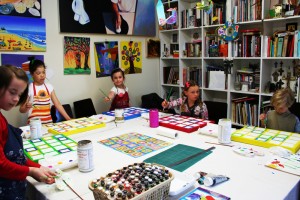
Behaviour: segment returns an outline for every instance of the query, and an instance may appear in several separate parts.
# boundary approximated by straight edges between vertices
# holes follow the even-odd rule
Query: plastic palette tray
[[[53,136],[45,137],[37,139],[29,140],[23,142],[24,152],[29,159],[35,162],[48,156],[49,157],[54,156],[73,151],[77,151],[77,143],[64,135],[55,135]]]
[[[141,117],[141,114],[144,113],[149,113],[149,110],[147,109],[135,107],[128,107],[130,108],[125,108],[124,111],[124,119],[127,120],[139,117]],[[106,112],[103,112],[103,114],[111,116],[115,116],[115,111],[110,111]]]
[[[107,125],[105,123],[98,120],[97,119],[87,118],[83,117],[85,118],[80,118],[62,122],[46,124],[42,126],[48,128],[48,132],[54,134],[59,134],[70,135],[83,132],[100,128],[104,127]]]
[[[276,146],[280,146],[285,148],[288,149],[294,153],[296,153],[300,148],[300,134],[290,132],[286,132],[277,130],[268,129],[257,127],[251,126],[247,126],[243,128],[236,131],[232,133],[231,138],[233,141],[245,143],[268,148],[271,147]]]
[[[159,125],[165,127],[181,131],[189,133],[196,131],[200,128],[201,128],[207,125],[207,123],[212,123],[212,121],[195,118],[191,117],[177,115],[174,115],[170,116],[164,117],[159,120]]]

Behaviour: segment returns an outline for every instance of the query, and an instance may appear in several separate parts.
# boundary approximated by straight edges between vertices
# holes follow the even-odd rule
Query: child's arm
[[[162,107],[165,108],[169,109],[182,105],[183,101],[182,98],[178,98],[178,99],[168,102],[165,100],[162,102]]]
[[[260,121],[260,127],[264,127],[265,129],[267,122],[266,124],[267,120],[267,115],[264,113],[262,113],[262,115],[261,113],[259,117]]]
[[[209,119],[208,114],[208,110],[206,105],[203,101],[202,109],[202,113],[199,114],[201,114],[201,118],[207,120]]]
[[[34,178],[36,180],[40,182],[44,182],[48,184],[51,184],[55,182],[54,176],[56,176],[56,174],[48,169],[48,168],[42,166],[39,168],[33,167],[29,167],[29,171],[28,176],[30,176]]]
[[[114,91],[110,91],[107,97],[104,98],[104,101],[107,102],[111,101],[114,97],[115,96],[115,92]]]
[[[66,120],[70,120],[71,119],[69,115],[68,115],[58,99],[56,95],[54,89],[51,93],[51,99],[54,105],[59,112]]]
[[[30,103],[30,98],[29,95],[25,103],[21,105],[20,106],[19,110],[21,113],[25,113],[29,111],[29,109],[33,108],[32,107],[32,103]]]

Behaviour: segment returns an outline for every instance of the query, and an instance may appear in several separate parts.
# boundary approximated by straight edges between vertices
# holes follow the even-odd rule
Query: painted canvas
[[[151,36],[155,36],[156,32],[156,28],[155,1],[151,0],[128,0],[124,1],[112,0],[91,0],[87,1],[79,0],[59,0],[60,28],[60,32],[77,33],[91,33],[114,34],[134,35]]]
[[[0,50],[5,51],[40,51],[38,52],[46,51],[46,30],[45,19],[32,18],[24,17],[20,17],[6,16],[0,15]]]
[[[44,56],[42,55],[37,55],[13,54],[3,54],[2,52],[1,57],[1,65],[5,65],[8,64],[16,66],[23,69],[26,73],[28,77],[30,82],[32,82],[33,81],[29,71],[29,60],[28,58],[33,56],[36,59],[44,61]]]
[[[148,39],[147,42],[147,57],[150,58],[156,58],[160,57],[160,40],[158,39]]]
[[[141,42],[129,41],[122,41],[121,44],[121,67],[125,72],[125,74],[131,74],[138,73],[142,73],[142,53]]]
[[[90,38],[78,37],[64,37],[64,74],[67,75],[85,74],[89,74],[91,73],[90,66]]]
[[[110,76],[113,69],[119,68],[118,49],[118,42],[116,41],[106,41],[104,42],[95,42],[94,51],[95,58],[96,76],[97,78],[100,77]]]
[[[14,16],[29,17],[41,18],[41,0],[3,0],[1,1],[0,2],[0,15]]]

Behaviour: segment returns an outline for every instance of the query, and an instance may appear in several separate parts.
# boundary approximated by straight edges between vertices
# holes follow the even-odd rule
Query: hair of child
[[[114,69],[111,73],[111,78],[113,81],[113,75],[116,73],[121,72],[122,75],[125,80],[125,75],[124,71],[120,68],[118,68]]]
[[[184,88],[182,94],[182,98],[187,98],[185,99],[189,98],[185,95],[185,92],[189,90],[190,87],[195,86],[199,87],[199,86],[194,80],[190,80],[188,81],[184,84]],[[203,103],[200,99],[198,99],[199,103],[199,106],[202,107]],[[181,107],[181,112],[184,111],[184,104],[182,104]]]
[[[15,67],[16,66],[10,65],[2,65],[4,66],[0,66],[0,97],[3,95],[10,85],[14,77],[18,78],[18,79],[22,80],[27,83],[27,86],[23,93],[21,95],[18,103],[16,104],[19,105],[25,103],[27,99],[28,93],[28,77],[23,69]]]
[[[43,67],[46,69],[45,63],[42,61],[34,58],[36,57],[33,56],[29,57],[28,58],[29,62],[30,60],[29,66],[29,70],[32,75],[36,70],[37,68],[42,66]]]
[[[271,105],[275,106],[280,106],[284,105],[288,107],[289,109],[292,106],[295,100],[294,94],[292,90],[289,88],[283,88],[285,89],[280,89],[276,91],[273,95],[271,99]]]

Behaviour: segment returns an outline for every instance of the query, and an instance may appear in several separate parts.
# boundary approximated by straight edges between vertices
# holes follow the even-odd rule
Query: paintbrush
[[[72,192],[73,191],[79,198],[79,199],[83,200],[83,198],[70,186],[64,179],[63,181],[69,188],[69,190],[70,188]]]
[[[110,100],[110,97],[109,99],[108,94],[107,96],[103,90],[99,88],[99,92],[100,90],[102,94]]]
[[[173,87],[172,86],[167,96],[167,99],[165,100],[170,101],[170,97],[172,92]]]

